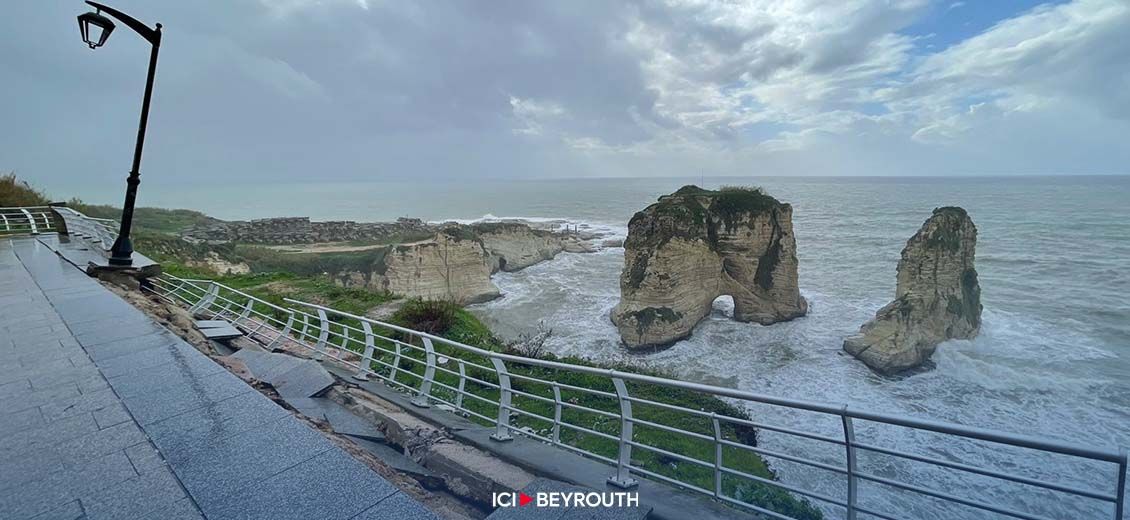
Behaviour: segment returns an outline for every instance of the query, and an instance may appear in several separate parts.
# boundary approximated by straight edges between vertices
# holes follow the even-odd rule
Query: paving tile
[[[143,517],[146,520],[195,520],[204,518],[199,510],[191,498],[184,498],[167,507],[152,512]]]
[[[0,501],[2,501],[4,490],[19,486],[26,483],[43,479],[52,473],[66,469],[62,460],[53,450],[46,449],[38,451],[23,453],[18,457],[0,462]],[[1,514],[0,518],[5,518]]]
[[[9,519],[22,519],[31,518],[50,511],[74,499],[71,490],[61,486],[45,486],[38,482],[27,482],[21,486],[7,491],[0,498],[0,518]]]
[[[97,431],[98,427],[91,414],[85,413],[60,420],[13,434],[4,439],[4,443],[0,447],[0,462],[20,457],[28,453],[32,453],[80,438]]]
[[[178,502],[186,497],[184,491],[173,474],[165,468],[146,475],[135,477],[103,491],[88,501],[83,501],[88,520],[132,520],[153,512],[162,510]]]
[[[17,379],[6,383],[0,384],[0,399],[6,399],[13,396],[29,393],[33,390],[29,379]]]
[[[284,354],[263,352],[244,348],[232,356],[243,361],[254,377],[262,381],[268,381],[292,369],[302,363],[303,359]]]
[[[113,384],[116,390],[138,423],[145,426],[192,410],[216,403],[225,399],[254,390],[236,377],[225,371],[203,376],[173,372],[165,377],[149,374],[143,377],[122,381],[128,377],[116,378]]]
[[[146,371],[167,364],[174,363],[200,369],[200,373],[209,373],[209,371],[221,371],[225,369],[187,343],[175,340],[163,345],[129,354],[102,360],[98,363],[99,368],[105,377],[114,378],[129,374]]]
[[[33,517],[33,520],[79,520],[84,518],[85,512],[79,500],[73,500],[61,506]]]
[[[68,323],[69,330],[76,336],[97,332],[104,329],[122,327],[138,327],[148,325],[153,325],[153,321],[144,315],[121,319],[99,320],[93,320],[81,322]]]
[[[104,429],[76,438],[55,445],[55,450],[60,456],[66,465],[81,464],[88,460],[116,451],[124,450],[125,448],[147,440],[141,429],[131,421]]]
[[[87,346],[86,350],[90,357],[96,364],[100,364],[105,360],[119,356],[134,354],[149,349],[175,344],[180,339],[168,331],[162,331],[127,339],[119,340],[107,343]]]
[[[162,458],[160,453],[152,443],[146,442],[136,444],[125,449],[125,453],[129,459],[137,473],[143,475],[151,472],[157,469],[167,467],[166,461]]]
[[[174,467],[183,484],[206,514],[229,496],[249,486],[259,485],[263,480],[334,447],[323,436],[292,417],[284,417],[262,427],[236,435],[217,439],[213,442],[196,444],[184,451],[164,452],[169,463]]]
[[[39,408],[29,408],[19,412],[0,415],[0,437],[6,437],[24,430],[41,426],[46,423],[45,422]]]
[[[438,516],[428,510],[418,502],[401,492],[397,492],[354,517],[355,520],[398,520],[402,519],[421,520],[440,520]]]
[[[155,332],[160,332],[166,329],[150,321],[146,322],[128,322],[122,323],[115,323],[110,326],[94,330],[86,333],[73,335],[80,344],[88,347],[111,342],[146,336]]]
[[[37,374],[29,378],[34,389],[45,389],[55,387],[63,383],[83,381],[92,378],[100,380],[105,380],[97,368],[90,366],[75,367],[71,364],[69,359],[65,360],[70,367]]]
[[[96,411],[119,404],[119,400],[112,390],[107,388],[102,390],[53,400],[44,404],[40,408],[46,422],[51,423],[65,418]]]
[[[247,392],[146,426],[146,431],[150,438],[166,453],[170,455],[184,451],[201,442],[214,442],[218,439],[238,434],[254,428],[260,428],[281,418],[291,416],[289,412],[257,392]]]
[[[378,476],[369,468],[338,449],[332,449],[233,494],[219,504],[205,506],[205,512],[210,520],[237,519],[252,517],[279,520],[318,518],[327,520],[348,519],[399,491],[393,486]],[[413,518],[414,517],[387,517],[383,518]]]
[[[119,402],[115,402],[114,404],[100,409],[93,412],[94,418],[100,429],[105,429],[112,426],[133,420],[124,406]]]
[[[88,497],[95,496],[104,489],[137,476],[137,473],[124,451],[114,451],[90,461],[57,474],[46,480],[48,484],[64,486],[70,489],[75,497]]]
[[[282,397],[313,397],[322,393],[334,383],[333,377],[315,361],[305,360],[292,369],[268,380]]]

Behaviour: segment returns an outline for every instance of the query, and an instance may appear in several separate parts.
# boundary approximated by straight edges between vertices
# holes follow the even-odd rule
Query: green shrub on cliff
[[[49,199],[45,193],[33,187],[25,181],[20,181],[13,172],[4,175],[0,175],[0,207],[33,206],[41,206],[49,203]]]

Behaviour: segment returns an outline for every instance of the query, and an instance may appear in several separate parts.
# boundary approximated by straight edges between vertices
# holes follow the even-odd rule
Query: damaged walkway
[[[429,511],[298,419],[105,288],[33,238],[0,239],[0,519],[205,518],[262,518],[417,519],[436,518]]]

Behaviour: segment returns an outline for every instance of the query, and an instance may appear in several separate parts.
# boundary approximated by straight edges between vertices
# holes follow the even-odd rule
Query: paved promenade
[[[62,259],[33,238],[0,238],[0,519],[191,519],[423,519],[436,518],[423,507],[290,414]]]

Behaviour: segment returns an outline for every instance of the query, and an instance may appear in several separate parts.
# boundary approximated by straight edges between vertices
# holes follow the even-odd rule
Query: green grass
[[[168,234],[175,234],[193,225],[206,223],[211,221],[210,217],[198,211],[183,209],[169,209],[146,207],[137,207],[134,212],[134,229],[138,231]],[[86,204],[78,199],[71,199],[66,205],[91,217],[120,220],[122,209],[108,205],[94,205]]]

